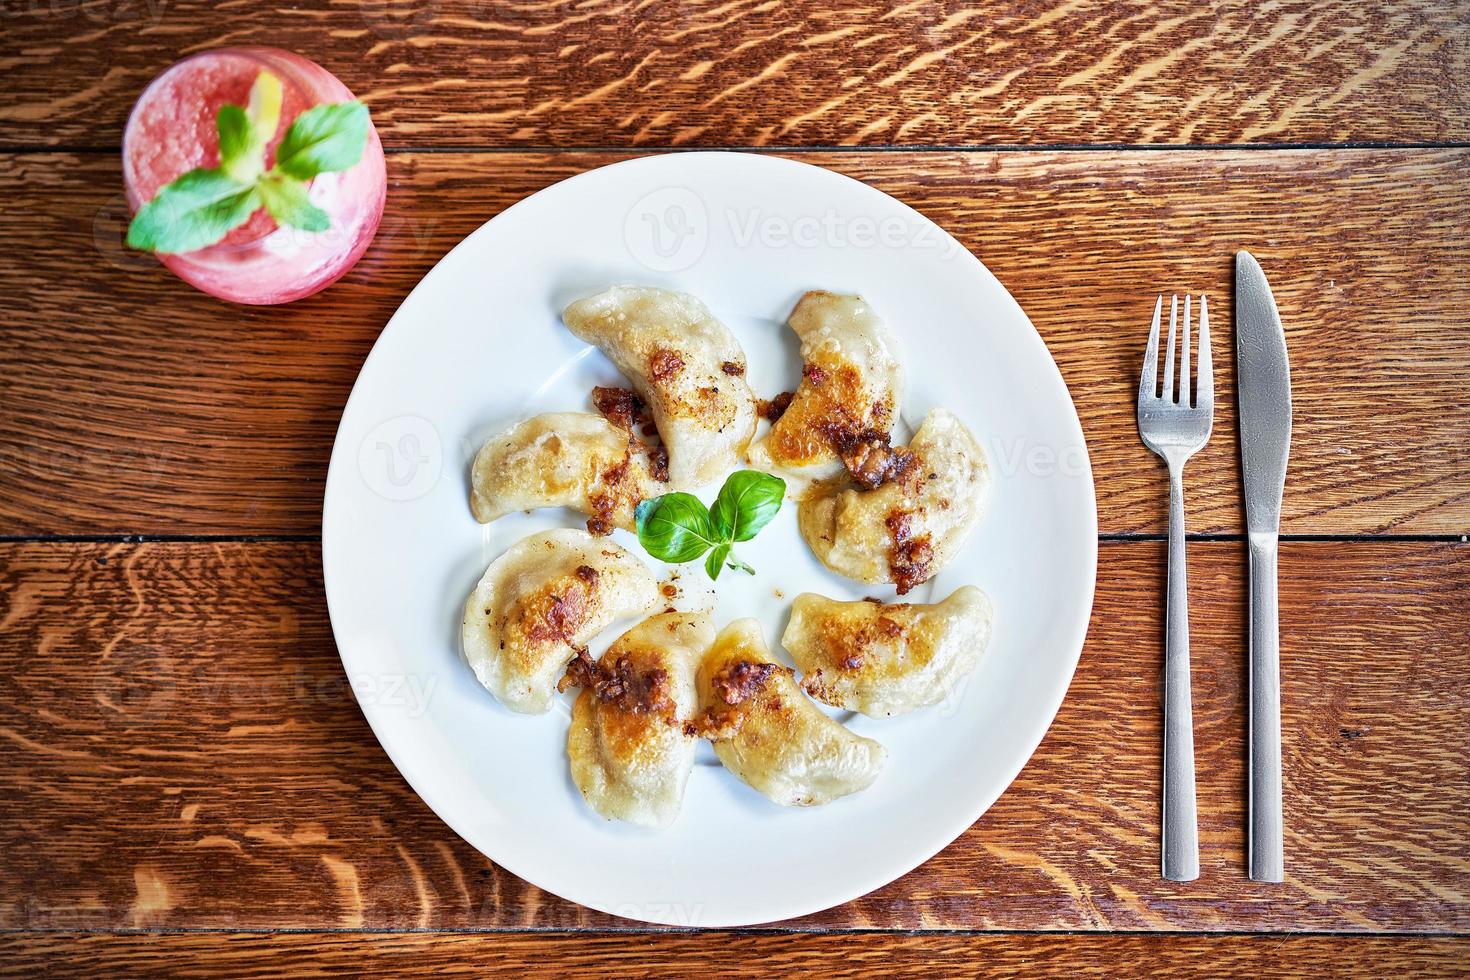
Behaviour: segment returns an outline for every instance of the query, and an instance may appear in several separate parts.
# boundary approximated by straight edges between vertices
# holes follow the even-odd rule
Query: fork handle
[[[1162,850],[1162,877],[1177,881],[1190,881],[1199,877],[1199,859],[1189,651],[1188,603],[1182,475],[1183,463],[1170,463],[1170,511],[1168,553],[1168,575],[1164,696],[1164,752]]]
[[[1251,880],[1280,883],[1283,879],[1282,761],[1281,756],[1278,608],[1277,585],[1277,536],[1273,533],[1251,533],[1249,540],[1250,646],[1249,805],[1248,873]]]

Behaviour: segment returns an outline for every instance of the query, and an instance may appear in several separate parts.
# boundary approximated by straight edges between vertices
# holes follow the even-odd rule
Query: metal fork
[[[1195,880],[1199,874],[1199,859],[1193,743],[1182,472],[1185,462],[1208,442],[1213,423],[1213,385],[1207,298],[1200,299],[1197,383],[1192,396],[1190,388],[1190,329],[1191,297],[1185,298],[1176,395],[1175,358],[1179,297],[1172,298],[1162,393],[1157,386],[1157,367],[1163,295],[1159,296],[1155,309],[1139,386],[1137,416],[1142,442],[1167,463],[1170,481],[1170,502],[1164,703],[1164,761],[1162,839],[1162,877],[1177,881]]]

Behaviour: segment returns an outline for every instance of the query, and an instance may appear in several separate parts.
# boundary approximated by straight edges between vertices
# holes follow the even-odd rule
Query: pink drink
[[[336,77],[312,61],[276,48],[240,47],[208,51],[180,60],[157,77],[142,94],[129,117],[123,143],[123,167],[129,206],[134,212],[166,184],[192,168],[218,166],[217,112],[223,104],[247,105],[251,85],[262,70],[270,71],[282,81],[283,93],[279,126],[267,150],[266,167],[273,163],[276,146],[298,114],[317,104],[351,101],[354,96]],[[216,297],[244,304],[280,304],[313,294],[341,277],[357,262],[372,240],[380,221],[386,197],[385,163],[379,136],[371,125],[361,161],[346,171],[320,174],[311,183],[309,199],[329,214],[332,227],[316,234],[278,225],[263,209],[219,243],[190,253],[158,256],[163,263],[183,280]]]

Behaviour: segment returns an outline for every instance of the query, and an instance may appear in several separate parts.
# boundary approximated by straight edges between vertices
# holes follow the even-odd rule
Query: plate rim
[[[784,901],[777,895],[768,902],[773,914],[728,917],[698,924],[700,929],[758,926],[811,915],[854,901],[907,875],[950,846],[995,804],[1033,757],[1065,701],[1083,651],[1095,603],[1098,549],[1097,498],[1089,447],[1071,392],[1046,342],[1013,295],[975,254],[937,223],[901,199],[847,174],[780,154],[756,150],[667,151],[640,155],[578,172],[529,193],[481,223],[442,254],[399,303],[361,363],[338,420],[323,491],[321,554],[323,588],[333,639],[343,670],[351,681],[351,666],[339,634],[328,551],[327,517],[331,511],[335,488],[344,478],[350,451],[342,440],[343,428],[360,393],[364,374],[383,346],[383,340],[418,293],[430,284],[452,255],[506,216],[544,194],[609,170],[656,165],[669,158],[758,161],[753,166],[818,171],[826,178],[857,185],[864,194],[878,195],[897,206],[907,217],[929,227],[956,250],[956,258],[995,284],[1029,329],[1024,342],[1036,345],[1049,368],[1048,379],[1071,410],[1066,420],[1081,452],[1079,472],[1085,491],[1087,593],[1064,646],[1070,651],[1066,673],[1056,672],[1051,708],[1038,713],[1020,741],[1028,747],[995,791],[978,797],[974,812],[958,814],[933,835],[934,847],[927,843],[909,851],[909,856],[868,874],[856,885],[822,899],[819,903]],[[549,887],[523,872],[516,856],[492,855],[451,818],[403,762],[407,751],[395,741],[380,705],[357,701],[360,712],[400,777],[442,823],[487,859],[531,886],[579,906],[629,921],[668,926],[690,925],[658,914],[629,914],[626,905],[615,908],[564,893],[564,889]]]

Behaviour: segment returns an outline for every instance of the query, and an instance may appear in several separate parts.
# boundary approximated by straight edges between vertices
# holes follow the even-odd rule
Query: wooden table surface
[[[821,0],[354,0],[279,6],[257,0],[23,0],[0,12],[0,297],[0,744],[0,972],[133,975],[465,972],[542,967],[631,977],[774,972],[1066,975],[1446,975],[1470,970],[1470,266],[1470,4],[1280,0],[852,4]],[[949,229],[1007,285],[1045,338],[1073,393],[1095,466],[1101,535],[1096,606],[1078,673],[1051,731],[1014,785],[975,826],[917,871],[855,902],[800,920],[740,933],[651,930],[555,899],[495,866],[447,829],[396,774],[346,689],[322,598],[318,524],[328,453],[345,396],[378,332],[416,281],[459,239],[513,202],[566,176],[634,155],[686,147],[744,147],[818,163],[886,190]],[[208,298],[119,244],[126,214],[117,154],[128,106],[152,75],[187,52],[247,42],[285,46],[321,61],[369,103],[388,151],[389,205],[376,242],[349,276],[321,295],[282,308],[237,308]],[[1133,399],[1146,317],[1157,289],[1204,291],[1216,301],[1217,349],[1231,351],[1231,255],[1252,249],[1270,274],[1291,346],[1296,417],[1280,554],[1287,881],[1256,885],[1244,879],[1244,543],[1233,398],[1220,401],[1214,438],[1190,469],[1189,517],[1202,877],[1182,886],[1157,877],[1165,473],[1136,437]],[[1233,392],[1229,357],[1217,360],[1219,390]]]

